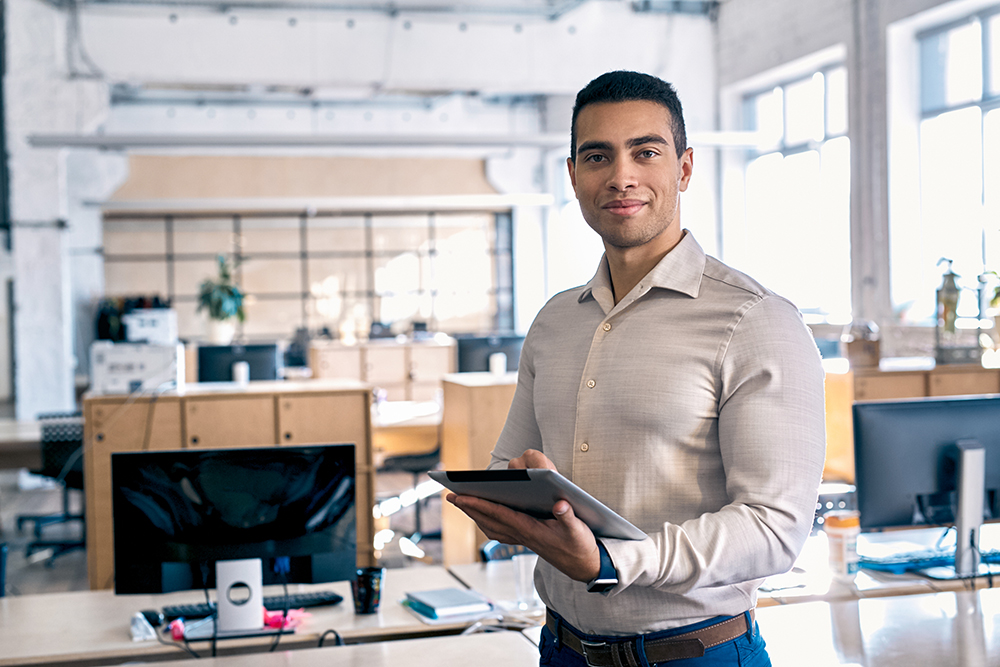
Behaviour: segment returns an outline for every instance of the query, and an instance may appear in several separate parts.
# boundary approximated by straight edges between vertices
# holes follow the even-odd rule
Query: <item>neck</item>
[[[651,247],[653,244],[627,248],[621,248],[605,245],[612,285],[615,305],[626,295],[678,244],[683,235],[667,247]]]

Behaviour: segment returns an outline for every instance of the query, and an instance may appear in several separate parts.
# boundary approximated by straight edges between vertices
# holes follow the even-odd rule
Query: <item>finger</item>
[[[556,467],[549,458],[545,456],[542,452],[532,449],[527,449],[521,457],[523,460],[526,468],[540,468],[556,470]]]
[[[469,508],[460,508],[469,518],[473,520],[484,534],[491,539],[510,544],[517,544],[521,543],[522,538],[517,532],[513,531],[509,525],[499,522],[488,516]]]

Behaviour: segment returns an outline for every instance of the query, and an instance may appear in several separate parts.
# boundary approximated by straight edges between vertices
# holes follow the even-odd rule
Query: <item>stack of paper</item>
[[[459,588],[447,588],[407,593],[403,604],[419,615],[430,619],[441,620],[458,620],[483,614],[492,611],[492,604],[487,598],[473,591]]]

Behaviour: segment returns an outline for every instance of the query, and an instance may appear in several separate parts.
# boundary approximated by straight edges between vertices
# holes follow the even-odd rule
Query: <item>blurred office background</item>
[[[293,340],[297,330],[334,339],[377,321],[396,334],[426,329],[455,335],[524,330],[549,295],[590,278],[602,249],[579,215],[564,169],[574,93],[599,73],[619,67],[650,72],[675,83],[683,102],[696,164],[696,178],[683,200],[684,222],[706,250],[796,301],[819,338],[835,339],[850,320],[874,321],[882,329],[882,356],[931,356],[939,257],[951,258],[965,292],[996,267],[997,206],[998,154],[1000,6],[995,1],[727,0],[722,2],[593,0],[484,0],[477,2],[280,2],[8,0],[4,4],[4,186],[0,305],[0,396],[22,420],[46,411],[72,409],[88,380],[88,356],[102,299],[159,298],[176,310],[180,339],[195,342],[206,337],[206,315],[195,312],[199,282],[213,274],[216,254],[240,259],[235,278],[248,296],[246,321],[237,329],[237,341]],[[963,296],[960,316],[978,317],[976,298]]]

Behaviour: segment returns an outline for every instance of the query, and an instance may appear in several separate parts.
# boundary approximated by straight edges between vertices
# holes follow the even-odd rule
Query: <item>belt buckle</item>
[[[588,655],[588,649],[594,649],[600,647],[606,647],[610,645],[606,642],[592,642],[580,639],[580,641],[582,652],[588,667],[603,667],[596,663],[592,663],[590,655]]]

